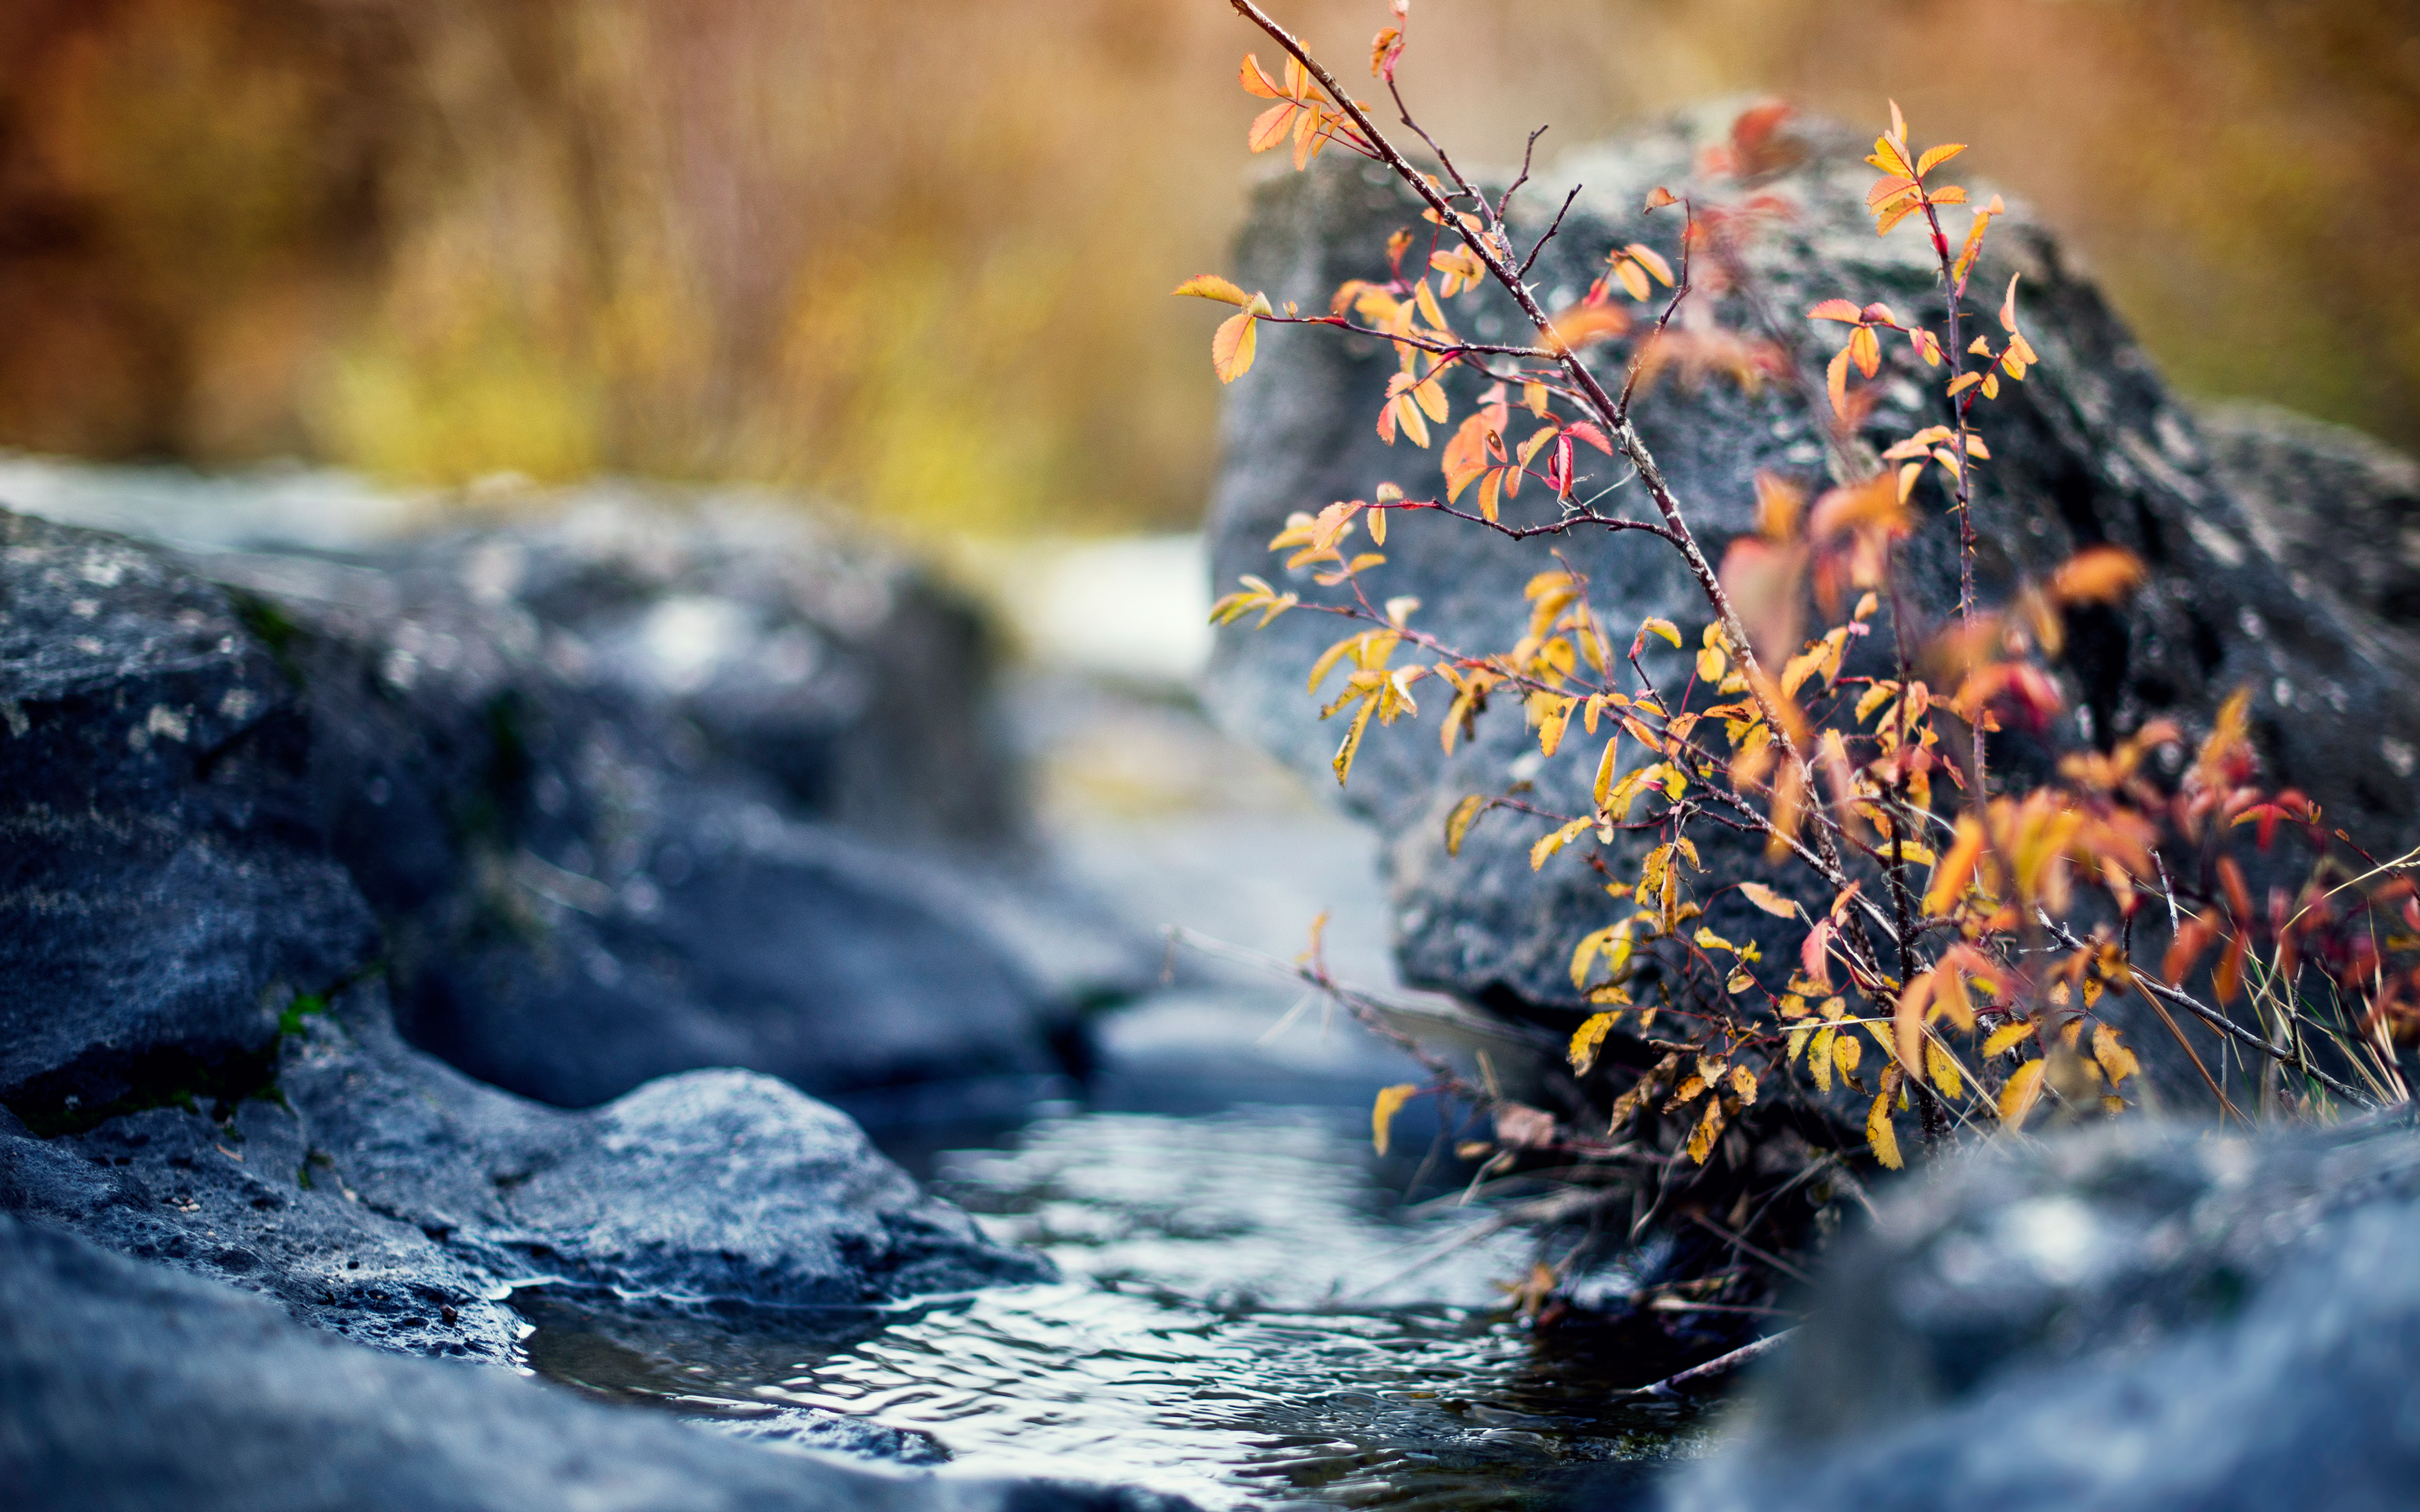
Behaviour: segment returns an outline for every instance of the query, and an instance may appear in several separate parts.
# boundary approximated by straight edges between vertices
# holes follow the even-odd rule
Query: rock
[[[2136,1124],[1970,1160],[1885,1200],[1873,1228],[1827,1265],[1804,1324],[1751,1396],[1744,1428],[1668,1491],[1673,1512],[1788,1505],[1815,1512],[1939,1506],[1944,1497],[1997,1508],[2371,1508],[2404,1504],[2420,1472],[2420,1384],[2409,1364],[2420,1343],[2420,1282],[2408,1258],[2420,1235],[2420,1136],[2408,1114],[2342,1131],[2251,1138]]]
[[[2319,422],[2273,406],[2240,402],[2201,407],[2196,415],[2211,457],[2227,489],[2242,506],[2261,551],[2285,564],[2299,592],[2322,584],[2353,606],[2406,632],[2420,625],[2420,462],[2350,428]],[[2397,777],[2410,776],[2409,757],[2395,768]]]
[[[1048,1266],[985,1241],[964,1213],[924,1196],[844,1115],[764,1074],[721,1069],[652,1081],[589,1113],[565,1113],[479,1084],[398,1040],[391,1020],[374,918],[352,877],[396,891],[393,876],[337,865],[325,840],[326,733],[370,699],[360,684],[296,685],[314,666],[304,632],[264,599],[236,601],[124,540],[0,515],[10,611],[0,648],[0,763],[7,763],[13,991],[0,1051],[0,1210],[274,1298],[296,1319],[391,1350],[511,1360],[520,1325],[501,1301],[515,1285],[540,1279],[622,1295],[784,1306],[856,1304],[1048,1277]],[[427,723],[380,726],[398,752],[433,751],[460,764],[464,724],[432,698]],[[616,733],[605,703],[580,711],[593,777]],[[458,666],[503,666],[499,639],[463,639]],[[732,934],[783,925],[723,896]],[[398,874],[417,864],[410,826],[397,826]],[[430,808],[465,794],[438,785],[417,794]],[[647,740],[662,736],[642,708],[629,722]]]
[[[0,967],[10,986],[0,1001],[0,1101],[40,1127],[87,1119],[154,1088],[199,1090],[257,1080],[277,1033],[279,1004],[297,990],[316,990],[358,965],[374,949],[374,919],[318,839],[308,781],[309,731],[293,688],[221,594],[123,539],[0,514]]]
[[[110,1248],[271,1295],[300,1320],[391,1350],[514,1360],[519,1322],[499,1300],[514,1286],[543,1279],[629,1298],[672,1297],[783,1306],[857,1304],[1050,1278],[1047,1263],[986,1242],[964,1213],[924,1195],[843,1115],[767,1076],[736,1071],[697,1072],[655,1082],[604,1107],[572,1114],[487,1088],[399,1041],[374,982],[305,1019],[285,1041],[274,1085],[209,1111],[157,1107],[51,1140],[0,1133],[0,1210],[78,1233]]]
[[[1148,1493],[1032,1481],[941,1480],[762,1450],[642,1411],[599,1406],[506,1373],[378,1354],[295,1326],[258,1303],[0,1216],[0,1399],[9,1405],[0,1435],[0,1477],[25,1504],[62,1508],[182,1508],[192,1512],[256,1512],[366,1506],[414,1509],[813,1508],[899,1512],[1178,1512],[1187,1504]]]
[[[1021,1107],[1078,1062],[1085,1011],[1134,989],[1149,959],[1024,848],[1013,764],[993,733],[980,625],[963,605],[897,562],[842,548],[799,519],[732,508],[679,516],[607,499],[535,524],[459,534],[353,559],[224,552],[200,559],[199,569],[237,587],[308,693],[319,821],[387,928],[399,1023],[410,1039],[484,1080],[563,1106],[592,1106],[658,1075],[719,1064],[764,1070],[819,1095],[858,1095],[870,1113],[917,1083],[950,1082],[956,1107]]]
[[[1976,283],[1995,291],[2021,270],[2024,330],[2043,361],[1984,417],[1993,457],[1976,511],[1978,584],[1994,600],[2094,542],[2125,546],[2149,564],[2151,581],[2122,609],[2074,612],[2062,679],[2071,705],[2047,745],[2092,745],[2161,714],[2202,730],[2229,691],[2253,687],[2255,736],[2272,779],[2302,789],[2381,856],[2420,840],[2420,792],[2405,778],[2420,741],[2420,689],[2406,673],[2420,644],[2335,583],[2274,556],[2260,514],[2239,496],[2241,447],[2214,446],[2047,229],[2009,217]],[[1544,763],[1510,705],[1481,720],[1478,737],[1447,758],[1429,719],[1369,733],[1345,800],[1384,832],[1399,961],[1406,980],[1567,1025],[1582,1011],[1566,971],[1574,942],[1609,920],[1598,876],[1580,865],[1528,866],[1544,822],[1498,812],[1481,821],[1456,858],[1444,854],[1441,820],[1458,798],[1529,779],[1544,809],[1585,812],[1598,743]],[[1419,497],[1439,488],[1437,452],[1383,445],[1372,427],[1393,360],[1375,342],[1307,328],[1269,328],[1254,372],[1228,391],[1222,471],[1209,525],[1217,582],[1255,572],[1315,603],[1345,593],[1285,572],[1266,546],[1290,513],[1361,497],[1390,477]],[[1823,424],[1790,383],[1749,393],[1714,378],[1694,389],[1668,383],[1641,401],[1636,418],[1712,558],[1753,524],[1753,478],[1761,470],[1823,486]],[[1876,239],[1862,198],[1871,177],[1854,134],[1808,125],[1805,163],[1758,186],[1799,206],[1750,255],[1771,308],[1795,313],[1828,296],[1921,307],[1935,297],[1930,254],[1919,236]],[[1386,238],[1417,219],[1413,201],[1373,165],[1342,160],[1261,185],[1235,260],[1241,284],[1320,310],[1339,283],[1384,269]],[[1552,304],[1578,297],[1608,246],[1642,239],[1678,260],[1677,222],[1638,211],[1650,186],[1687,182],[1696,148],[1720,127],[1711,115],[1652,127],[1574,155],[1523,194],[1518,235],[1535,237],[1571,182],[1587,185],[1535,276]],[[1466,649],[1507,649],[1526,627],[1522,584],[1548,563],[1544,543],[1517,544],[1433,514],[1398,516],[1367,592],[1419,599],[1413,624]],[[1341,628],[1330,616],[1296,611],[1256,632],[1247,621],[1219,634],[1209,698],[1226,726],[1322,780],[1342,733],[1303,692],[1303,674]],[[1618,636],[1651,614],[1695,631],[1709,616],[1677,553],[1649,536],[1604,532],[1558,542]],[[1930,476],[1916,495],[1926,522],[1903,548],[1900,580],[1912,614],[1939,617],[1955,602],[1957,534]],[[1915,358],[1890,350],[1866,439],[1885,443],[1936,418],[1942,404]],[[2131,1035],[2164,1097],[2195,1100],[2197,1080],[2151,1024]],[[1482,340],[1519,334],[1518,313],[1492,292],[1458,301],[1453,319]],[[1775,941],[1776,923],[1730,894],[1713,898],[1707,924],[1728,937]],[[1705,825],[1706,895],[1757,865],[1749,850]],[[1994,748],[1998,772],[2043,771],[2047,747],[2010,734]],[[1789,319],[1799,373],[1817,386],[1827,356]],[[1529,490],[1505,505],[1512,524],[1548,521],[1554,503]],[[1652,640],[1644,662],[1658,678],[1685,679],[1684,655]],[[1735,293],[1710,304],[1725,327],[1753,324]],[[1869,671],[1886,665],[1888,634],[1877,632],[1858,654]],[[1618,872],[1649,841],[1625,834],[1606,857]],[[1619,468],[1586,451],[1598,486],[1619,486]],[[1469,411],[1478,384],[1450,382],[1457,417]],[[1599,367],[1627,359],[1616,343]]]

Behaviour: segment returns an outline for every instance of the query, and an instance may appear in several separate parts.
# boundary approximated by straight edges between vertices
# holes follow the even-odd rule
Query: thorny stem
[[[1972,629],[1976,603],[1974,571],[1976,538],[1971,514],[1972,459],[1969,450],[1971,405],[1981,386],[1972,385],[1951,399],[1956,430],[1953,455],[1958,460],[1955,496],[1961,532],[1960,617],[1962,629]],[[1930,194],[1918,190],[1944,283],[1948,358],[1952,381],[1964,372],[1965,347],[1962,340],[1963,283],[1957,277],[1935,206]],[[1971,731],[1976,801],[1987,798],[1985,733],[1979,718]]]
[[[1745,625],[1706,556],[1661,469],[1625,413],[1575,350],[1558,340],[1556,360],[1637,471],[1663,520],[1670,539],[1735,648],[1756,702],[1784,758],[1792,764],[1807,792],[1814,793],[1814,774],[1765,690],[1773,686],[1759,665]],[[1326,69],[1290,33],[1251,0],[1230,0],[1230,6],[1299,62],[1354,124],[1382,162],[1419,195],[1446,225],[1453,226],[1497,284],[1511,295],[1534,329],[1551,332],[1553,323],[1510,260],[1511,248],[1494,221],[1492,205],[1470,185],[1440,149],[1437,158],[1464,193],[1477,201],[1485,227],[1474,231],[1438,188],[1409,162]],[[1833,875],[1845,874],[1829,833],[1818,826],[1815,846]],[[1415,124],[1411,127],[1428,143],[1427,133]]]

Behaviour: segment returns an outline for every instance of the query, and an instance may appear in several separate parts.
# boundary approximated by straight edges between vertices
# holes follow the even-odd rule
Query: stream
[[[1506,1294],[1535,1260],[1535,1240],[1456,1201],[1470,1171],[1450,1159],[1424,1162],[1437,1130],[1423,1103],[1402,1115],[1391,1159],[1373,1153],[1369,1107],[1376,1088],[1422,1074],[1404,1056],[1254,972],[1185,956],[1166,989],[1103,1020],[1096,1074],[1007,1126],[888,1125],[856,1108],[884,1149],[1001,1239],[1048,1255],[1063,1281],[881,1308],[636,1317],[609,1300],[538,1290],[519,1294],[534,1369],[594,1396],[651,1404],[781,1445],[799,1407],[846,1414],[901,1433],[892,1450],[967,1474],[1040,1474],[1144,1486],[1219,1509],[1295,1505],[1479,1509],[1624,1505],[1668,1458],[1690,1452],[1712,1429],[1702,1409],[1615,1397],[1697,1358],[1587,1320],[1532,1328]],[[1257,755],[1225,744],[1184,702],[1140,699],[1074,680],[1027,690],[1044,815],[1062,860],[1142,928],[1170,920],[1269,955],[1292,956],[1321,912],[1329,964],[1347,980],[1393,984],[1372,841]]]

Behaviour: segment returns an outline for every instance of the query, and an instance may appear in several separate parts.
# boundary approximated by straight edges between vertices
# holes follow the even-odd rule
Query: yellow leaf
[[[1956,1060],[1939,1043],[1927,1040],[1925,1051],[1925,1060],[1929,1078],[1944,1097],[1955,1101],[1962,1096],[1962,1076]]]
[[[1541,749],[1544,756],[1552,757],[1558,749],[1572,715],[1581,701],[1577,697],[1565,696],[1556,700],[1540,720],[1539,730]]]
[[[1445,825],[1445,842],[1450,856],[1456,856],[1472,825],[1484,810],[1487,800],[1483,795],[1474,794],[1462,798],[1448,815]]]
[[[1422,279],[1415,286],[1415,299],[1419,311],[1434,329],[1444,333],[1450,334],[1449,326],[1435,295],[1426,280]]]
[[[1699,1165],[1704,1165],[1721,1133],[1725,1119],[1720,1099],[1709,1099],[1704,1115],[1689,1137],[1685,1148],[1689,1157]]]
[[[1916,166],[1916,177],[1923,177],[1934,167],[1966,149],[1964,144],[1943,144],[1929,149],[1920,156]]]
[[[1897,1170],[1904,1166],[1890,1117],[1891,1091],[1886,1089],[1876,1097],[1869,1109],[1866,1126],[1869,1146],[1880,1164],[1888,1169]]]
[[[1326,677],[1342,658],[1366,643],[1366,636],[1357,634],[1332,644],[1315,662],[1307,686],[1307,691],[1315,693]]]
[[[1214,333],[1212,351],[1214,370],[1222,384],[1231,383],[1250,369],[1254,359],[1257,336],[1257,318],[1248,310],[1221,323]]]
[[[1238,306],[1249,305],[1251,297],[1232,282],[1216,274],[1202,274],[1187,281],[1171,291],[1172,295],[1197,297],[1218,301]]]
[[[1591,1068],[1604,1041],[1618,1018],[1616,1012],[1598,1012],[1586,1019],[1572,1037],[1568,1051],[1568,1059],[1575,1072],[1584,1074]]]
[[[1861,1041],[1847,1033],[1835,1036],[1832,1046],[1834,1060],[1844,1078],[1857,1070],[1861,1057]]]
[[[1730,1072],[1730,1078],[1734,1093],[1744,1104],[1752,1104],[1756,1100],[1758,1089],[1758,1078],[1746,1066],[1734,1066]]]
[[[2019,1128],[2040,1096],[2045,1062],[2036,1059],[2024,1064],[2012,1074],[2000,1094],[1998,1109],[2001,1119],[2010,1128]]]
[[[1742,882],[1737,888],[1752,904],[1768,913],[1781,918],[1795,918],[1798,914],[1796,904],[1765,885],[1754,882]]]
[[[1405,1102],[1419,1090],[1416,1084],[1399,1084],[1382,1088],[1376,1096],[1373,1110],[1373,1134],[1375,1152],[1383,1156],[1388,1152],[1391,1121]]]
[[[1678,648],[1683,645],[1682,634],[1670,621],[1658,617],[1651,617],[1641,622],[1640,636],[1652,633],[1668,641],[1673,647]]]
[[[1360,708],[1332,761],[1331,764],[1341,787],[1344,786],[1358,746],[1379,701],[1374,696],[1363,700]]]
[[[2139,1063],[2133,1052],[2121,1043],[2117,1030],[2105,1024],[2095,1026],[2092,1042],[2093,1055],[2113,1086],[2123,1081],[2126,1077],[2139,1073]]]
[[[1992,1032],[1984,1042],[1982,1054],[1987,1059],[2004,1053],[2034,1034],[2034,1027],[2031,1024],[2020,1022],[2007,1025]]]
[[[1596,772],[1592,793],[1597,807],[1601,811],[1606,807],[1614,777],[1616,753],[1620,738],[1618,731],[1606,743]],[[1590,711],[1591,719],[1595,711],[1592,704]]]
[[[1533,872],[1542,869],[1545,861],[1591,825],[1592,820],[1588,817],[1572,821],[1539,841],[1533,845],[1530,856]]]
[[[1623,926],[1617,924],[1591,933],[1583,937],[1575,947],[1570,968],[1570,975],[1575,989],[1584,989],[1590,970],[1596,958],[1623,930]]]
[[[1841,1041],[1837,1026],[1827,1026],[1816,1033],[1808,1052],[1808,1068],[1821,1090],[1827,1092],[1831,1089],[1832,1074],[1835,1062],[1834,1046]]]

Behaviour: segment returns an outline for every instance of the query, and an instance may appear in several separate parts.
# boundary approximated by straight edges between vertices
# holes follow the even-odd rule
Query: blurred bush
[[[292,454],[439,483],[511,470],[548,479],[604,469],[783,482],[827,490],[886,520],[990,532],[1184,524],[1196,515],[1216,437],[1203,313],[1163,297],[1180,277],[1220,264],[1246,163],[1233,63],[1250,41],[1219,0],[8,0],[0,29],[0,443],[105,456],[167,456],[213,465]],[[1986,7],[1946,0],[1418,1],[1407,87],[1457,71],[1434,117],[1476,158],[1512,156],[1527,126],[1550,120],[1566,145],[1641,111],[1714,92],[1765,89],[1868,119],[1895,93],[1926,133],[1974,142],[1977,164],[2066,228],[2180,383],[2206,393],[2264,396],[2420,444],[2420,289],[2405,270],[2420,244],[2420,34],[2409,8],[2350,0],[2012,0]],[[1382,17],[1375,0],[1301,0],[1285,6],[1330,53],[1352,57]]]

